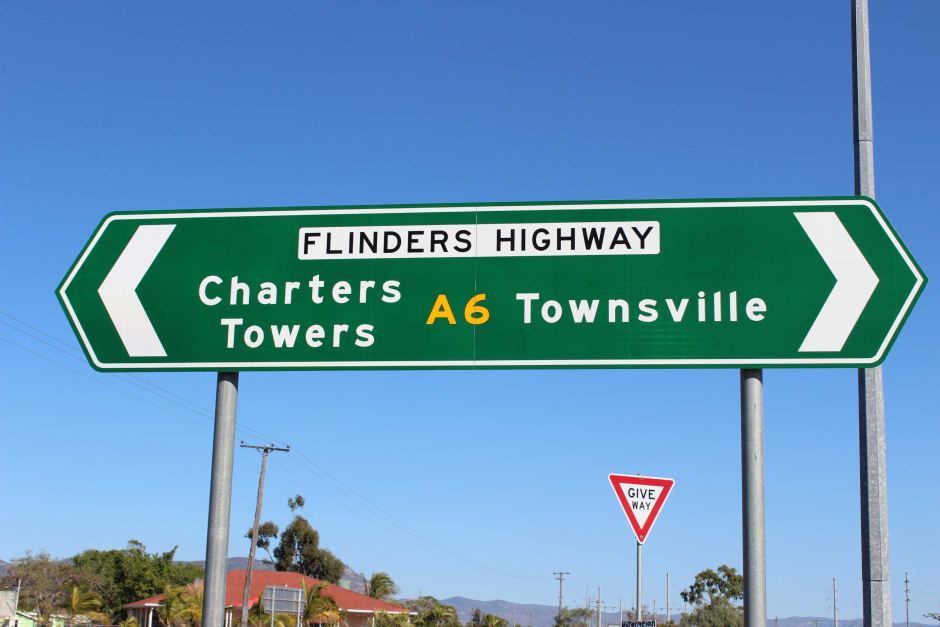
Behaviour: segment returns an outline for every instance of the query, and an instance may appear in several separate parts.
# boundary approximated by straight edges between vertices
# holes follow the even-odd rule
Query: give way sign
[[[614,491],[635,534],[638,543],[643,544],[647,537],[674,485],[674,479],[615,474],[610,474],[609,479]]]

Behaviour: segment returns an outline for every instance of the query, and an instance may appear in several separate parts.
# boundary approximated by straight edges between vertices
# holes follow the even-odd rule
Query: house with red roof
[[[311,589],[318,585],[325,584],[322,594],[333,599],[345,617],[340,627],[371,627],[374,618],[378,613],[399,614],[412,614],[406,607],[374,598],[294,572],[272,571],[257,571],[252,572],[249,596],[249,608],[257,604],[262,597],[264,589],[268,586]],[[225,606],[225,620],[224,627],[237,627],[241,621],[242,604],[246,573],[244,569],[227,572],[226,581]],[[161,594],[124,605],[129,617],[135,617],[141,627],[163,627],[157,611],[162,605],[165,595]]]

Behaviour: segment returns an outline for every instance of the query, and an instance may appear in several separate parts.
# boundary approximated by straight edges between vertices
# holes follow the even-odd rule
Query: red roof
[[[323,594],[332,598],[341,610],[356,612],[371,612],[404,613],[409,611],[402,606],[373,598],[326,582]],[[249,606],[254,606],[262,595],[265,587],[271,586],[299,588],[304,586],[308,589],[325,582],[293,572],[257,570],[252,572]],[[237,570],[228,572],[226,579],[225,607],[241,607],[244,589],[246,570]],[[124,608],[137,608],[162,603],[164,595],[160,594],[125,605]]]
[[[161,594],[150,597],[126,605],[124,606],[128,608],[135,607],[143,607],[153,605],[158,605],[163,602],[164,594]]]

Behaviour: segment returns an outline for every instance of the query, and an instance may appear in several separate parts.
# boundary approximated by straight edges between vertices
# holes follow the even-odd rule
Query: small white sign
[[[303,260],[405,258],[551,256],[619,255],[654,255],[660,253],[660,224],[655,221],[603,221],[597,222],[415,225],[300,228],[298,242],[298,258]]]

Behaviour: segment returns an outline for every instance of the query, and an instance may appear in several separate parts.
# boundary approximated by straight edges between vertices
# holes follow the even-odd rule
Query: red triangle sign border
[[[639,544],[644,544],[653,526],[675,483],[674,479],[633,475],[625,475],[612,473],[608,476],[610,483],[627,519],[633,530]],[[654,504],[642,528],[639,523],[628,501],[623,489],[624,484],[642,485],[662,488],[661,494]]]

